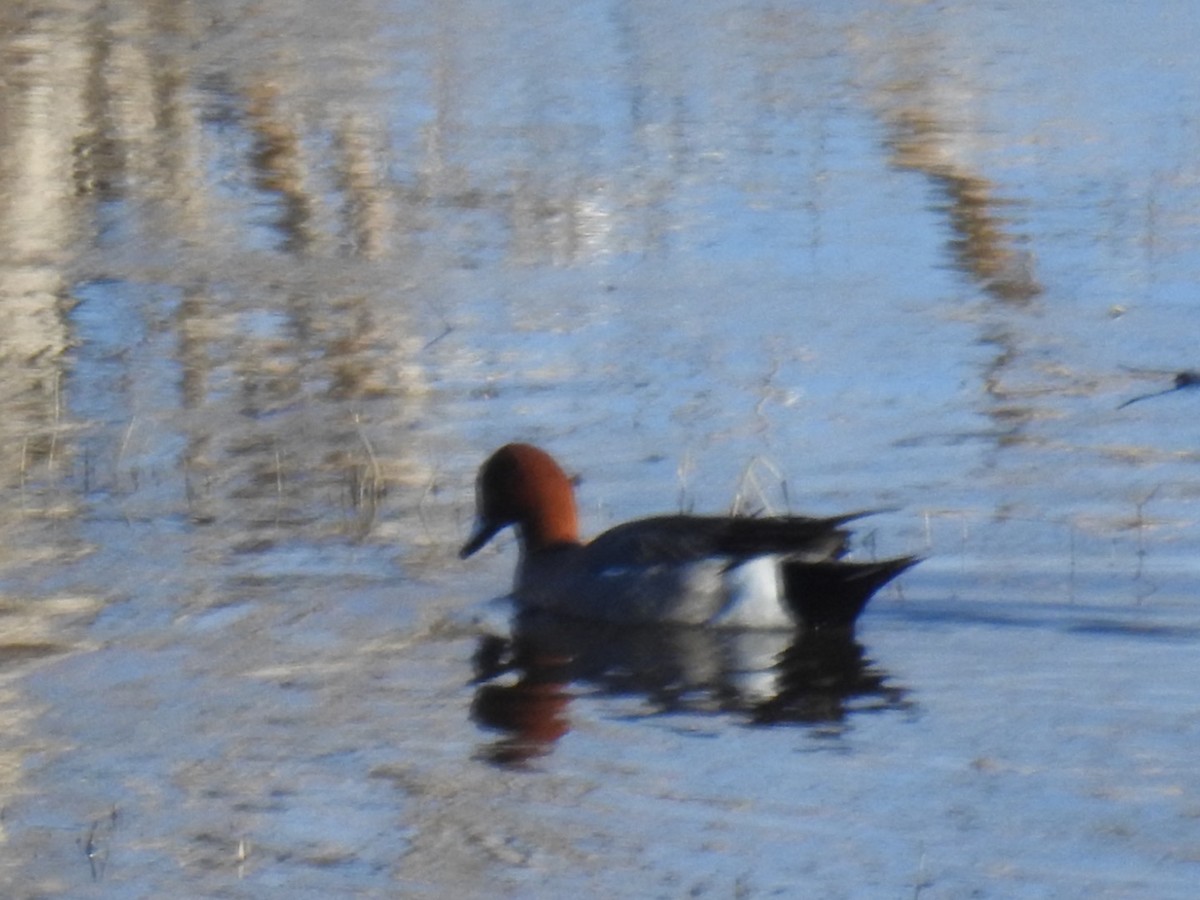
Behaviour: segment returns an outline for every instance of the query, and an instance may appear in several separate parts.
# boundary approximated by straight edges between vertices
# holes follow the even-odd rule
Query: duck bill
[[[488,543],[503,526],[490,523],[480,518],[476,523],[474,530],[471,536],[461,549],[459,555],[462,560],[471,556]]]

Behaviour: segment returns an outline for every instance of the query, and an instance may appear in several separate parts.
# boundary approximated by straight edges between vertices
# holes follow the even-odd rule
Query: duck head
[[[499,531],[510,525],[516,526],[523,551],[537,551],[558,545],[579,543],[578,522],[572,482],[549,454],[529,444],[512,443],[498,449],[482,466],[477,477],[477,516],[473,533],[460,551],[460,558],[467,558],[487,544]]]

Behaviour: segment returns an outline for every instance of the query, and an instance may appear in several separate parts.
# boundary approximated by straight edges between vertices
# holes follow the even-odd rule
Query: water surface
[[[770,4],[756,2],[513,4],[384,0],[173,3],[61,1],[0,11],[0,581],[0,883],[9,897],[280,896],[1192,897],[1200,872],[1197,670],[1199,394],[1187,389],[1119,407],[1198,366],[1200,22],[1189,3]],[[464,565],[455,556],[472,516],[474,468],[495,446],[515,438],[542,443],[578,475],[586,529],[672,509],[888,510],[860,528],[862,556],[921,553],[929,559],[873,601],[853,642],[829,645],[803,636],[537,632],[515,647],[479,632],[516,561],[512,540]]]

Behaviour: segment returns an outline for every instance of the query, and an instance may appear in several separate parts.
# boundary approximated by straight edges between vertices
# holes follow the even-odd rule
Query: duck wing
[[[800,556],[811,559],[837,559],[846,552],[849,532],[841,526],[870,513],[858,512],[829,518],[794,517],[696,516],[681,515],[645,518],[620,525],[600,535],[588,545],[588,555],[601,566],[637,566],[683,564],[711,558],[725,558],[732,567],[751,558],[766,555]]]

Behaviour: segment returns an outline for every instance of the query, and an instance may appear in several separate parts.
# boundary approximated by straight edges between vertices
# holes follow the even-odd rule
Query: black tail
[[[834,560],[818,562],[786,562],[783,567],[784,594],[793,611],[808,629],[851,629],[872,596],[887,583],[920,561],[919,557],[909,556],[874,562],[858,562]]]

